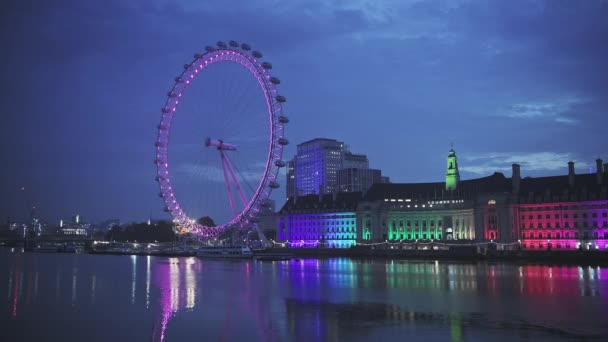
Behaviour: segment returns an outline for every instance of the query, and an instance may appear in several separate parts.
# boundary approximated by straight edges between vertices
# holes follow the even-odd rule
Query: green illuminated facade
[[[423,201],[403,196],[390,196],[380,200],[371,198],[367,201],[362,201],[357,211],[360,236],[360,240],[384,241],[449,240],[475,240],[475,217],[471,201],[459,200],[427,200]]]
[[[458,163],[456,155],[454,150],[450,149],[447,161],[446,186],[446,190],[451,191],[456,190],[460,179],[458,168]]]

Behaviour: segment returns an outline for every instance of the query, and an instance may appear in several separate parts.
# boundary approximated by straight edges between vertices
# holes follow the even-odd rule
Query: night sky
[[[509,177],[511,163],[521,163],[523,177],[566,174],[568,160],[576,162],[576,173],[589,172],[598,157],[608,162],[606,133],[608,124],[608,1],[416,1],[412,0],[284,1],[53,0],[5,0],[0,3],[0,21],[2,121],[0,128],[1,193],[0,218],[23,219],[35,205],[39,216],[50,223],[79,213],[90,222],[116,217],[126,221],[165,217],[154,178],[154,140],[166,93],[193,54],[220,40],[245,42],[262,51],[281,81],[280,90],[288,99],[286,110],[291,120],[286,134],[291,143],[285,152],[286,159],[293,157],[296,144],[316,137],[336,138],[347,143],[354,152],[368,154],[372,168],[379,168],[395,182],[444,181],[447,153],[452,142],[459,157],[461,178],[468,179],[503,171]],[[284,198],[285,187],[280,188],[276,199]]]

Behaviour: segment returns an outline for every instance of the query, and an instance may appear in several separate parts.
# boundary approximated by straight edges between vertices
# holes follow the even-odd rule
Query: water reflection
[[[68,336],[74,325],[92,324],[82,330],[100,329],[94,322],[112,317],[112,328],[90,338],[91,341],[132,340],[177,341],[203,336],[210,340],[298,341],[317,340],[380,340],[396,336],[417,339],[426,335],[431,340],[484,340],[498,331],[513,339],[554,338],[587,339],[608,333],[608,328],[596,319],[608,315],[608,267],[493,263],[457,263],[430,261],[396,261],[336,259],[304,259],[285,262],[211,261],[189,258],[127,257],[81,255],[45,255],[30,253],[15,253],[0,259],[0,293],[7,294],[0,315],[0,322],[9,322],[7,331],[22,334],[18,340],[35,340],[35,331],[26,327],[35,325],[51,339],[69,342],[82,340]],[[47,323],[51,316],[62,318]]]
[[[155,272],[155,284],[159,290],[160,294],[160,301],[161,313],[160,318],[155,324],[153,334],[153,341],[164,341],[167,328],[170,318],[184,308],[189,311],[193,310],[196,304],[196,299],[198,287],[195,270],[200,270],[201,262],[195,258],[169,258],[167,262],[162,262],[156,263]],[[149,280],[149,275],[145,278]]]

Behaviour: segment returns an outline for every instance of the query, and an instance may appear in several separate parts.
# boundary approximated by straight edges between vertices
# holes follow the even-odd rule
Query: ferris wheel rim
[[[287,141],[284,137],[284,119],[282,103],[286,100],[279,94],[274,82],[276,78],[272,77],[268,71],[271,67],[270,63],[258,61],[263,56],[257,51],[250,52],[251,48],[246,44],[239,45],[230,40],[230,46],[218,41],[218,49],[206,47],[207,52],[195,55],[192,62],[184,65],[184,70],[176,79],[162,109],[161,121],[158,127],[158,133],[156,141],[156,178],[165,207],[165,211],[169,212],[174,222],[185,230],[196,235],[206,237],[212,237],[230,228],[252,223],[260,210],[264,201],[268,199],[273,188],[277,186],[276,180],[278,176],[280,167],[284,165],[282,158],[283,146]],[[264,95],[267,108],[266,112],[270,128],[265,169],[256,189],[243,209],[228,221],[217,226],[204,226],[189,218],[180,205],[173,191],[168,161],[171,127],[180,99],[190,84],[198,74],[211,65],[224,62],[233,62],[241,65],[255,78]]]

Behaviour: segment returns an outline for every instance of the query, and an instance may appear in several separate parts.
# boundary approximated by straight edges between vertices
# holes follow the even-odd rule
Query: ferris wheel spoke
[[[227,154],[223,153],[225,165],[227,166],[229,173],[231,176],[237,191],[241,199],[244,209],[248,204],[248,203],[242,190],[233,169],[229,158]]]
[[[236,216],[236,211],[234,201],[232,195],[231,188],[228,176],[227,167],[225,158],[225,154],[221,150],[221,159],[224,178],[227,192],[233,216]]]

